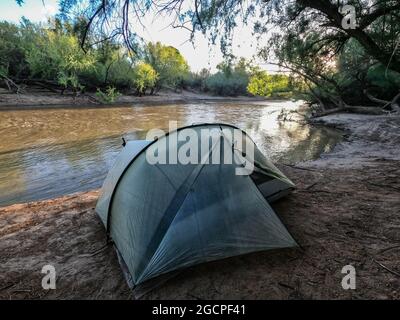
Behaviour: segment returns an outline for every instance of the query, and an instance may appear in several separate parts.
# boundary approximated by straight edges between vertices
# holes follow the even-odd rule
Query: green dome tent
[[[268,203],[286,195],[294,186],[257,148],[248,135],[236,127],[225,124],[200,124],[182,128],[164,135],[152,141],[140,140],[127,142],[105,180],[96,208],[97,212],[105,226],[108,234],[113,241],[134,286],[168,272],[201,263],[261,250],[292,247],[297,245]],[[232,144],[233,153],[246,158],[253,157],[254,169],[250,175],[236,175],[236,164],[216,164],[204,162],[184,164],[150,164],[145,154],[151,150],[168,154],[175,152],[187,142],[173,139],[174,135],[184,133],[189,129],[199,134],[203,128],[221,132],[221,140],[225,139],[223,132],[238,130],[242,133],[243,145],[247,143],[254,147],[254,155],[247,154]],[[215,147],[210,142],[205,157],[210,158]],[[222,153],[227,151],[219,148]]]

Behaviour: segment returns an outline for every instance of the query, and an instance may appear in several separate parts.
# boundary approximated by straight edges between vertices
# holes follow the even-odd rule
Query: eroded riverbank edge
[[[235,97],[217,96],[194,92],[185,90],[178,92],[164,90],[154,95],[139,96],[129,95],[122,95],[117,98],[115,102],[101,103],[95,96],[95,94],[83,94],[77,97],[70,95],[62,95],[51,93],[40,94],[34,93],[22,93],[18,94],[10,93],[0,93],[0,110],[48,109],[65,108],[104,108],[130,106],[134,105],[137,106],[175,104],[195,103],[204,102],[254,102],[277,101],[282,101],[262,97],[240,96]]]
[[[333,151],[322,155],[320,159],[291,166],[279,166],[297,185],[296,191],[273,206],[276,211],[303,249],[280,250],[260,252],[205,264],[191,268],[143,297],[151,299],[211,299],[226,298],[249,299],[335,299],[356,298],[399,299],[400,269],[400,181],[400,158],[399,154],[400,138],[400,116],[364,116],[348,114],[339,114],[320,118],[318,122],[347,131],[345,141],[337,145]],[[98,196],[98,191],[91,191],[49,200],[9,206],[0,209],[0,299],[31,298],[47,298],[64,299],[81,298],[128,299],[132,296],[123,278],[113,247],[105,246],[105,230],[93,210]],[[57,273],[57,290],[44,291],[41,286],[41,268],[47,264],[55,265]],[[357,290],[342,290],[342,267],[349,264],[357,269]]]

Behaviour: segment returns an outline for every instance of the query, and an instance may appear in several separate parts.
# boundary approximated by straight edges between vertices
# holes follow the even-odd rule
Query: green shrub
[[[157,73],[150,64],[143,62],[139,62],[141,63],[137,64],[134,70],[135,74],[134,81],[134,85],[139,95],[145,94],[146,90],[148,89],[153,90],[156,84],[157,78],[158,80],[158,75]]]
[[[100,88],[97,89],[96,96],[102,103],[114,103],[116,100],[120,95],[120,94],[115,87],[113,87],[109,86],[104,93]]]
[[[230,96],[247,95],[248,76],[239,75],[234,73],[228,76],[221,72],[217,72],[217,73],[211,76],[207,79],[205,83],[205,87],[206,91],[211,93],[215,95],[226,96]]]
[[[148,43],[145,55],[145,61],[152,66],[155,71],[157,72],[158,76],[155,86],[159,89],[163,87],[172,87],[173,89],[177,89],[182,86],[184,79],[188,76],[189,70],[189,66],[184,58],[177,49],[171,46],[167,46],[163,45],[159,42],[155,43]]]
[[[277,74],[270,75],[265,71],[256,71],[250,78],[247,88],[248,92],[254,95],[267,97],[274,96],[282,96],[282,93],[289,91],[289,76],[285,75]]]

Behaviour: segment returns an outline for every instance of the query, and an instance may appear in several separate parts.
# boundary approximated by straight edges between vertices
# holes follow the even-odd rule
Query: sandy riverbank
[[[192,267],[143,297],[151,299],[174,299],[178,298],[199,299],[237,298],[242,299],[344,299],[348,298],[400,299],[400,183],[400,116],[362,116],[345,114],[328,116],[318,120],[329,125],[339,127],[347,131],[346,139],[329,154],[325,154],[318,160],[300,164],[294,167],[281,165],[281,169],[297,184],[297,190],[273,206],[289,230],[305,250],[295,249],[271,251],[256,253]],[[83,298],[128,299],[132,296],[124,280],[112,246],[105,247],[105,232],[93,209],[97,200],[98,190],[45,201],[14,205],[0,209],[0,299],[31,298],[45,298],[60,299]],[[44,291],[41,287],[41,267],[46,264],[53,264],[58,271],[57,290]],[[341,286],[341,268],[349,263],[355,266],[357,274],[357,289],[344,291]]]
[[[0,110],[10,109],[62,107],[66,106],[71,107],[76,107],[83,106],[87,108],[91,106],[96,107],[111,106],[151,104],[162,104],[185,103],[204,101],[255,101],[264,101],[267,99],[260,97],[241,96],[235,97],[226,97],[216,96],[184,90],[180,92],[176,92],[169,90],[164,90],[154,95],[148,95],[140,97],[132,95],[122,95],[118,97],[114,103],[102,104],[96,97],[94,93],[80,95],[76,97],[72,95],[62,95],[46,91],[44,92],[29,92],[17,94],[0,91]]]

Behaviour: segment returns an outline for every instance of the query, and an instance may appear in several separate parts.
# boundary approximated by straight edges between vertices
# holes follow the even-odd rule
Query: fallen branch
[[[20,93],[21,89],[14,81],[3,74],[0,74],[0,78],[2,78],[5,83],[7,87],[10,92]]]
[[[90,253],[82,254],[78,255],[81,257],[92,257],[97,255],[103,252],[109,247],[109,243],[106,243],[105,245],[98,249]]]
[[[278,282],[279,285],[286,288],[293,290],[297,290],[295,288],[291,286],[281,282]]]
[[[61,94],[61,92],[55,89],[42,81],[32,81],[32,84],[36,85],[40,87],[50,91],[54,93]]]
[[[304,188],[304,190],[308,190],[312,188],[316,185],[317,185],[319,181],[315,182],[311,184]]]
[[[350,112],[363,114],[380,115],[384,114],[384,111],[379,107],[375,107],[357,106],[351,106],[347,105],[344,107],[345,111]]]
[[[400,101],[400,93],[398,94],[392,99],[391,104],[392,109],[397,112],[400,111],[400,106],[398,102],[399,99]]]
[[[299,192],[306,192],[319,193],[336,194],[342,194],[351,192],[352,191],[345,190],[331,191],[320,189],[306,190],[308,189],[300,189],[296,191]]]
[[[104,102],[97,98],[87,93],[85,95],[90,99],[96,103],[100,104],[104,104]]]
[[[363,92],[366,96],[369,99],[374,102],[385,105],[389,103],[390,103],[390,101],[379,99],[375,97],[371,94],[369,93],[367,89],[364,89]]]
[[[342,107],[337,107],[339,108],[334,108],[325,110],[318,113],[312,116],[312,118],[316,118],[321,117],[332,114],[342,112],[343,112],[346,110]]]
[[[358,106],[354,106],[344,105],[346,106],[329,109],[326,110],[316,114],[312,117],[315,118],[322,117],[328,115],[341,112],[346,112],[362,114],[379,115],[385,114],[385,113],[382,107],[372,107]]]
[[[397,272],[390,269],[381,263],[374,259],[372,260],[384,269],[389,272],[399,277],[400,277],[400,273]]]
[[[30,292],[33,290],[31,289],[16,289],[11,292]]]
[[[17,284],[18,283],[13,283],[9,284],[0,288],[0,292],[1,291],[11,288]]]
[[[377,253],[380,254],[381,254],[388,251],[398,248],[400,248],[400,245],[395,245],[397,246],[392,246],[381,250]]]
[[[372,96],[365,88],[364,93],[371,101],[384,105],[380,108],[384,109],[389,106],[396,112],[400,110],[400,107],[397,101],[398,100],[400,100],[400,93],[397,94],[391,101],[379,99],[373,96]]]
[[[400,191],[400,188],[394,186],[388,185],[384,185],[371,182],[366,182],[369,184],[376,187],[385,188],[389,188],[393,189],[397,191]]]
[[[294,165],[282,163],[283,165],[296,169],[308,171],[314,172],[318,172],[318,170],[312,169],[301,167],[296,166]]]
[[[106,244],[102,247],[95,251],[89,254],[89,256],[94,256],[102,252],[108,248],[109,247],[109,243]]]

